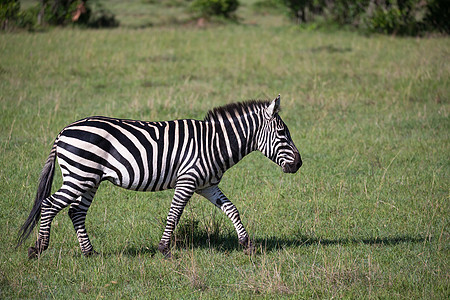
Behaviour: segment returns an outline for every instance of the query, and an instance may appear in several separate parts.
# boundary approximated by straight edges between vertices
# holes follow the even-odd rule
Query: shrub
[[[331,20],[335,22],[339,25],[349,25],[359,26],[361,23],[361,17],[366,13],[367,9],[370,4],[370,0],[354,0],[350,1],[344,0],[337,0],[330,3],[333,4],[328,7],[328,13]]]
[[[20,11],[17,18],[16,23],[17,27],[31,30],[35,28],[36,24],[37,16],[39,11],[39,7],[38,6],[34,6],[25,10]]]
[[[239,6],[239,0],[194,0],[190,6],[193,11],[198,12],[201,16],[205,17],[218,16],[222,16],[226,18],[230,18],[235,11],[236,11]]]
[[[371,0],[317,0],[313,1],[303,0],[281,0],[291,12],[291,15],[295,16],[298,20],[304,23],[312,21],[319,15],[325,17],[328,21],[332,21],[340,25],[344,25],[354,23],[357,18],[361,13],[370,1]]]
[[[108,28],[115,27],[119,26],[119,21],[116,19],[114,14],[108,10],[104,8],[101,4],[96,1],[90,1],[88,6],[86,1],[84,2],[77,7],[78,10],[83,12],[76,19],[72,18],[72,21],[76,24],[93,28]]]
[[[423,2],[416,0],[398,0],[396,1],[386,1],[382,4],[368,10],[368,13],[366,17],[366,21],[367,29],[374,32],[379,32],[388,34],[415,35],[419,33],[424,28],[423,17],[425,14],[426,6]]]
[[[259,0],[252,5],[253,9],[257,12],[264,13],[272,12],[277,11],[275,12],[285,13],[286,11],[286,7],[283,2],[285,0]]]
[[[105,9],[101,9],[95,11],[91,13],[90,17],[86,25],[91,28],[105,28],[118,27],[120,22],[116,19],[114,14],[109,11]]]
[[[78,4],[77,0],[45,0],[41,2],[41,10],[39,13],[38,17],[40,25],[44,23],[51,25],[66,25],[70,23],[72,18],[72,14],[76,9]]]
[[[114,14],[107,10],[97,1],[93,0],[89,1],[73,0],[52,0],[50,4],[48,1],[44,1],[44,18],[45,22],[51,25],[65,25],[72,23],[79,25],[96,28],[107,27],[116,27],[120,24],[115,18]],[[78,16],[74,19],[75,12],[79,12]]]
[[[307,0],[283,0],[284,3],[288,8],[291,12],[293,16],[294,16],[300,21],[304,23],[307,21],[306,18],[306,10],[308,2]]]
[[[25,10],[20,10],[20,2],[17,0],[5,0],[0,2],[0,21],[2,30],[7,30],[15,28],[22,28],[31,29],[35,27],[38,8],[37,6],[32,7]]]
[[[14,23],[17,19],[19,14],[20,8],[20,2],[17,0],[2,0],[0,3],[0,15],[1,29],[4,30],[8,29],[11,25],[11,23]]]
[[[429,0],[427,6],[427,12],[425,18],[426,23],[431,27],[441,32],[446,32],[444,33],[450,34],[450,2],[447,0]]]
[[[450,1],[446,0],[316,0],[312,1],[302,0],[282,0],[293,16],[294,16],[303,23],[314,21],[317,15],[328,24],[332,23],[341,26],[345,26],[349,25],[358,28],[362,28],[372,32],[377,32],[389,34],[412,35],[420,34],[427,30],[438,30],[442,32],[450,33],[450,14],[449,5]]]

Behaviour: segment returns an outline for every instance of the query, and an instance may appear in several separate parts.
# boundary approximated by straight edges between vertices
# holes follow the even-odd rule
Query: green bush
[[[450,19],[449,0],[379,0],[375,1],[369,0],[316,0],[312,1],[302,0],[281,0],[290,11],[292,16],[295,16],[301,23],[315,22],[319,19],[326,24],[335,24],[339,26],[350,26],[372,32],[376,32],[389,34],[410,35],[416,35],[421,34],[426,31],[438,30],[442,32],[450,33]]]
[[[103,8],[103,6],[96,0],[83,1],[79,0],[43,0],[37,7],[37,8],[28,13],[23,14],[27,17],[23,20],[29,20],[29,14],[34,13],[35,18],[39,20],[39,25],[44,25],[63,26],[71,24],[94,28],[109,27],[116,27],[120,24],[116,19],[113,13]],[[73,14],[82,3],[84,7],[84,11],[80,14],[78,19],[73,20]]]
[[[85,3],[85,13],[81,14],[79,18],[75,23],[75,24],[92,28],[108,28],[115,27],[119,26],[119,21],[115,17],[113,13],[103,7],[99,2],[95,1],[90,1]]]
[[[235,11],[236,11],[239,6],[239,0],[194,0],[191,4],[191,9],[199,14],[204,17],[218,16],[222,16],[226,18],[230,18]]]
[[[76,10],[78,4],[78,0],[47,0],[42,2],[44,7],[43,12],[42,21],[47,24],[52,25],[66,25],[70,23],[72,18],[72,12]]]
[[[389,34],[412,35],[419,34],[424,28],[423,17],[425,14],[426,6],[421,1],[415,0],[398,0],[396,1],[386,1],[383,5],[379,5],[370,11],[366,17],[366,21],[367,29],[373,32],[377,32]]]
[[[294,17],[298,20],[304,23],[307,22],[306,15],[306,10],[308,6],[309,1],[305,0],[282,0],[287,7],[291,12]]]
[[[91,28],[108,28],[117,27],[119,26],[119,22],[115,17],[115,15],[108,10],[101,8],[103,9],[96,10],[92,12],[86,25]]]
[[[341,25],[345,25],[354,23],[370,1],[371,0],[317,0],[313,1],[305,0],[281,0],[291,12],[291,15],[295,17],[303,23],[314,21],[317,16],[324,17],[328,23],[331,21]]]
[[[286,12],[286,7],[283,2],[285,0],[259,0],[252,5],[254,11],[261,13],[277,12],[284,13]]]
[[[25,10],[20,10],[21,6],[19,0],[6,0],[0,2],[0,21],[2,30],[8,30],[16,28],[34,29],[36,22],[36,18],[38,11],[38,6],[31,7]]]
[[[450,1],[446,0],[429,0],[427,6],[428,9],[425,18],[426,24],[432,28],[445,33],[450,34]]]
[[[17,27],[31,30],[35,28],[37,19],[38,11],[39,13],[39,8],[38,6],[34,6],[29,8],[25,10],[21,10],[18,15],[16,22]]]
[[[0,3],[0,17],[1,29],[4,30],[8,29],[11,25],[11,23],[15,23],[18,17],[20,9],[20,2],[17,0],[2,0]]]
[[[370,4],[370,0],[336,0],[332,1],[328,8],[327,12],[331,20],[341,26],[346,25],[360,26],[361,22],[361,17],[366,13],[367,9]]]

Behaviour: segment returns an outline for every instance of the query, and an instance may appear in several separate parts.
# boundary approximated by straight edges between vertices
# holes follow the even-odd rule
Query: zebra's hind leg
[[[239,213],[237,209],[233,203],[224,195],[217,185],[201,190],[195,191],[199,194],[205,197],[217,207],[223,211],[232,222],[234,226],[238,236],[239,245],[240,243],[244,248],[244,252],[247,254],[251,254],[255,252],[255,248],[252,242],[249,238],[248,234],[243,225],[241,221]]]
[[[72,221],[80,246],[82,252],[85,256],[89,256],[93,255],[98,254],[93,248],[88,236],[87,232],[85,228],[85,221],[88,210],[91,204],[97,190],[97,186],[89,191],[85,192],[82,196],[78,198],[76,202],[72,203],[69,209],[68,214]]]
[[[179,180],[176,185],[174,196],[171,205],[167,219],[165,229],[157,249],[163,254],[165,258],[171,258],[172,256],[170,250],[170,241],[174,230],[187,203],[192,196],[195,190],[195,183],[191,181],[181,181]]]
[[[28,250],[28,257],[31,259],[36,258],[44,251],[48,248],[49,244],[50,235],[51,227],[51,223],[53,219],[57,214],[57,213],[70,204],[74,202],[77,197],[81,196],[84,192],[72,188],[72,184],[64,184],[57,192],[43,200],[41,207],[41,219],[38,237],[34,247],[30,247]]]

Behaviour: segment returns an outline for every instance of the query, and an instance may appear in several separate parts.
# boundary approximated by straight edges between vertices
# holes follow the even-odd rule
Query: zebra
[[[163,234],[157,249],[167,258],[171,258],[170,243],[172,234],[189,199],[196,193],[206,198],[226,214],[233,224],[237,233],[238,241],[246,251],[254,251],[254,246],[242,223],[237,208],[223,193],[218,186],[225,172],[252,151],[258,150],[271,160],[280,166],[285,173],[296,173],[302,164],[299,152],[292,140],[288,128],[278,114],[280,110],[280,94],[272,101],[253,100],[230,104],[210,110],[203,121],[199,120],[187,119],[158,122],[151,122],[95,116],[82,119],[65,127],[56,138],[41,173],[37,192],[32,210],[19,232],[17,247],[21,245],[28,237],[40,220],[38,236],[34,246],[28,249],[28,255],[30,259],[39,257],[49,246],[51,223],[56,214],[64,208],[69,206],[68,214],[73,224],[82,253],[86,256],[97,254],[90,241],[85,228],[86,215],[100,183],[107,180],[123,188],[138,191],[159,191],[169,189],[175,189]],[[57,157],[63,179],[62,187],[50,196],[55,167]]]

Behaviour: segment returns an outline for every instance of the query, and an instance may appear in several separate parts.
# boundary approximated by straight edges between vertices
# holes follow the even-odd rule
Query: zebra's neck
[[[256,138],[261,118],[257,111],[250,111],[240,114],[236,112],[224,111],[208,121],[212,126],[214,132],[212,145],[214,148],[213,152],[218,154],[216,158],[220,162],[221,168],[224,172],[242,159],[242,158],[256,149]]]

